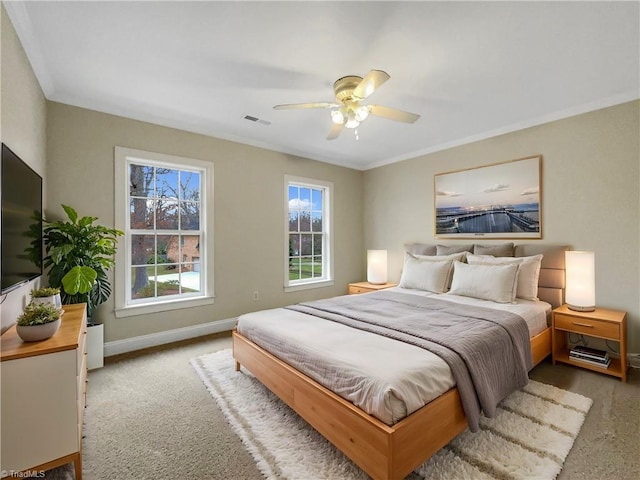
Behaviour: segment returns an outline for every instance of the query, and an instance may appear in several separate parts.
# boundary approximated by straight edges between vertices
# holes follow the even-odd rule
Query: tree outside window
[[[329,184],[316,183],[312,181],[297,181],[292,179],[287,181],[287,214],[288,222],[287,231],[288,253],[287,262],[288,276],[286,280],[286,286],[293,286],[330,280],[330,263],[329,208],[328,210],[330,188]]]
[[[129,163],[130,236],[131,246],[131,300],[150,299],[199,292],[201,288],[199,273],[201,235],[200,228],[201,222],[200,213],[201,172],[169,168],[150,164]]]

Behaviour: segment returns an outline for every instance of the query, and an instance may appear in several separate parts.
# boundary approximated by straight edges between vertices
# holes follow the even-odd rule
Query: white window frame
[[[214,287],[213,190],[213,163],[195,159],[139,150],[116,146],[114,154],[115,172],[115,228],[125,232],[125,236],[119,241],[114,272],[115,276],[115,315],[119,318],[212,304],[214,303]],[[129,301],[131,286],[131,248],[129,223],[130,219],[129,194],[129,167],[130,163],[149,164],[177,169],[195,169],[201,172],[201,231],[204,239],[200,246],[200,273],[203,277],[203,288],[200,294],[158,300],[158,296],[146,303]]]
[[[314,179],[289,175],[285,175],[284,184],[284,259],[284,292],[291,292],[315,288],[331,286],[334,284],[333,274],[334,270],[333,255],[334,246],[333,239],[333,214],[332,210],[333,196],[333,183]],[[324,232],[323,253],[323,274],[321,277],[290,281],[289,276],[289,185],[293,185],[323,190],[323,228]]]

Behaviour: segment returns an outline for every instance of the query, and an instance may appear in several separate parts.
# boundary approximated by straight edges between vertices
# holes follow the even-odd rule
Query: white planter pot
[[[16,328],[17,333],[23,341],[28,342],[40,341],[48,339],[56,333],[61,323],[60,319],[56,320],[56,321],[41,325],[37,325],[23,326],[17,325]]]
[[[62,307],[60,294],[56,294],[56,295],[48,297],[38,297],[32,298],[32,302],[36,304],[51,304],[58,308]]]
[[[94,324],[87,327],[87,367],[89,370],[103,367],[104,363],[104,324]]]

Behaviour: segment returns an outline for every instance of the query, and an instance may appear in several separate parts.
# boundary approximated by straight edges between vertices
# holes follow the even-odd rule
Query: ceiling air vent
[[[262,124],[265,125],[269,125],[272,123],[254,116],[249,115],[245,115],[243,118],[249,121]]]

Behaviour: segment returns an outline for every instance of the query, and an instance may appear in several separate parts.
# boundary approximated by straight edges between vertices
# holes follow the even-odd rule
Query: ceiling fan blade
[[[382,106],[374,105],[369,105],[370,113],[373,115],[385,118],[396,121],[407,123],[413,123],[420,118],[420,115],[391,108]]]
[[[343,124],[339,124],[333,123],[330,131],[327,137],[327,140],[332,140],[337,138],[340,134],[344,127],[344,125]]]
[[[333,108],[341,106],[335,103],[323,102],[316,102],[314,103],[287,104],[277,105],[272,108],[277,109],[304,109],[325,108]]]
[[[371,70],[363,79],[353,91],[352,96],[359,100],[363,100],[373,93],[377,88],[387,81],[391,77],[386,72],[379,70]]]

